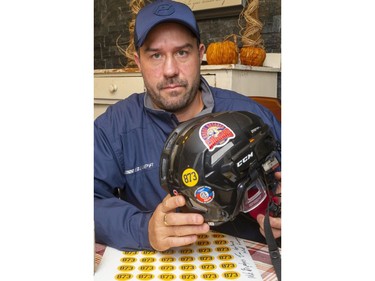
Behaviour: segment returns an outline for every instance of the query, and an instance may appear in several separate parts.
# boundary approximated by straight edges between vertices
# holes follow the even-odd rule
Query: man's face
[[[171,112],[179,112],[185,110],[192,102],[199,88],[200,80],[200,65],[205,49],[203,43],[198,46],[197,40],[187,28],[182,25],[175,23],[163,23],[158,25],[150,31],[138,54],[135,55],[135,60],[142,73],[146,89],[156,107]]]

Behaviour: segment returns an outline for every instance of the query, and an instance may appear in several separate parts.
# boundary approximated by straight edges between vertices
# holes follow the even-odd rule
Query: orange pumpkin
[[[233,42],[228,40],[224,40],[226,41],[210,43],[207,49],[206,53],[206,57],[207,63],[210,65],[229,64],[234,64],[238,63],[238,50],[237,45]]]
[[[240,55],[240,59],[242,64],[253,66],[262,66],[264,61],[266,57],[266,52],[263,48],[257,47],[245,46],[241,48]]]

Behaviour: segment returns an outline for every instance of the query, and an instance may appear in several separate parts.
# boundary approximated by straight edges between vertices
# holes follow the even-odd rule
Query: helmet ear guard
[[[218,225],[233,219],[241,212],[248,212],[258,208],[262,202],[266,199],[268,191],[264,183],[267,174],[271,174],[279,164],[275,154],[277,144],[267,125],[258,116],[248,112],[236,111],[218,113],[211,113],[192,119],[177,126],[168,137],[165,143],[160,162],[160,180],[162,188],[172,195],[182,194],[186,200],[186,205],[179,209],[183,212],[190,212],[201,213],[204,217],[206,222],[211,225]]]

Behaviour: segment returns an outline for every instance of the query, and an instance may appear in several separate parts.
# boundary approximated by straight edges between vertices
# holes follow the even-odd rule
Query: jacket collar
[[[205,79],[201,76],[200,77],[200,88],[202,91],[202,96],[204,105],[204,109],[196,116],[200,116],[204,114],[210,113],[213,111],[214,105],[214,101],[212,92],[209,85]],[[144,106],[147,110],[152,112],[155,114],[159,113],[163,115],[167,114],[171,117],[173,114],[162,109],[159,109],[155,108],[149,95],[146,90],[144,98]]]

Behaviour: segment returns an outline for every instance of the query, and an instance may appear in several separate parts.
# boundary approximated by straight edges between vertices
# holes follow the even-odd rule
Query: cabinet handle
[[[113,84],[109,86],[109,92],[113,94],[117,91],[118,88],[116,84]]]

